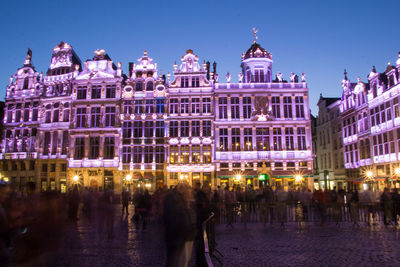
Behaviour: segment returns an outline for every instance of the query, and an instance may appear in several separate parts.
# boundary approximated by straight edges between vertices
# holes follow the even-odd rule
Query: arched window
[[[152,81],[148,81],[146,84],[146,91],[153,91],[153,82]]]
[[[246,68],[246,82],[251,82],[251,72],[249,68]]]
[[[24,78],[23,89],[28,89],[29,85],[29,78],[27,77]]]
[[[143,82],[141,81],[137,81],[136,84],[135,90],[138,91],[142,91],[143,89]]]

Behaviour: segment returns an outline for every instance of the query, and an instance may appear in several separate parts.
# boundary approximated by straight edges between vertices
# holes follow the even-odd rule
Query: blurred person
[[[207,266],[204,255],[204,243],[203,232],[202,225],[203,227],[203,222],[207,220],[211,213],[210,201],[207,195],[207,190],[208,190],[207,186],[203,186],[203,189],[200,188],[201,184],[196,182],[195,193],[196,217],[196,237],[194,242],[196,259],[196,266]],[[209,235],[209,233],[206,234]]]
[[[163,206],[164,210],[163,217],[165,229],[167,254],[166,265],[168,267],[187,267],[190,260],[193,244],[196,233],[196,220],[194,210],[194,197],[191,188],[185,183],[180,183],[174,190],[170,190],[165,197]]]
[[[7,217],[6,203],[5,203],[10,191],[9,187],[8,186],[4,184],[0,184],[0,263],[4,264],[4,266],[8,266],[10,263],[9,244],[10,246],[10,232],[8,216]]]
[[[126,188],[122,191],[121,195],[122,209],[122,216],[124,216],[124,212],[126,212],[126,216],[130,215],[129,214],[128,210],[130,198],[130,193],[128,189]]]

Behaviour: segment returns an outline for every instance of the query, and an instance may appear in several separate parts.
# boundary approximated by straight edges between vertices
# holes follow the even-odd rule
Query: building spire
[[[256,43],[258,38],[257,35],[258,29],[254,27],[253,26],[252,31],[254,38],[254,43]]]
[[[31,63],[32,54],[32,50],[29,48],[28,47],[27,55],[25,60],[24,65],[30,65]]]
[[[346,69],[344,69],[344,80],[348,81],[346,80],[348,80],[347,73]]]

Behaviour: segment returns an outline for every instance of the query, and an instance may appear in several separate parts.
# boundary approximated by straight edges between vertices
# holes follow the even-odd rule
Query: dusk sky
[[[302,72],[306,72],[312,112],[315,116],[318,111],[316,105],[321,92],[323,96],[338,97],[342,95],[340,83],[343,78],[343,69],[347,68],[349,80],[355,81],[359,75],[364,82],[373,64],[379,72],[384,71],[388,61],[395,64],[400,48],[400,31],[399,27],[400,1],[290,1],[106,1],[5,1],[0,10],[0,22],[2,61],[0,65],[0,95],[3,100],[10,76],[23,64],[28,46],[33,52],[33,63],[37,71],[45,73],[49,66],[53,47],[61,41],[71,44],[82,61],[92,58],[94,49],[105,49],[114,62],[122,61],[124,73],[128,71],[128,62],[136,61],[146,48],[150,57],[157,62],[162,73],[172,72],[174,60],[178,63],[188,48],[193,49],[200,59],[218,63],[217,68],[221,82],[225,82],[225,73],[230,72],[235,83],[240,69],[241,54],[249,48],[253,41],[251,30],[254,27],[258,28],[258,42],[273,55],[273,77],[279,71],[283,72],[284,79],[288,79],[291,70],[300,76]]]

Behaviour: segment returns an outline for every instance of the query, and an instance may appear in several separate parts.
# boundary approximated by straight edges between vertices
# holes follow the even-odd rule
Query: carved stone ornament
[[[257,96],[256,98],[255,96],[254,106],[252,114],[252,119],[254,120],[263,121],[272,119],[271,114],[271,112],[267,96]]]

